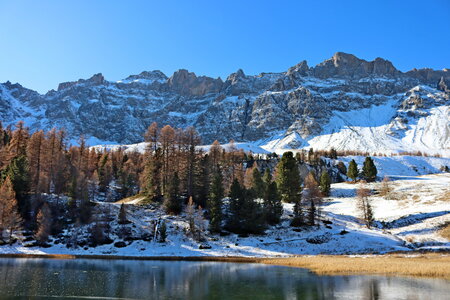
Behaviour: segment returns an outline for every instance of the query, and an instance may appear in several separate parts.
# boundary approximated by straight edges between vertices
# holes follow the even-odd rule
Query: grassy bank
[[[336,275],[339,274],[379,274],[397,276],[406,276],[427,277],[444,278],[450,281],[450,256],[441,254],[418,254],[413,256],[397,255],[389,255],[360,257],[338,256],[304,256],[288,258],[276,258],[260,259],[259,263],[296,267],[306,268],[318,274]]]
[[[302,256],[283,258],[264,258],[242,257],[214,257],[210,256],[194,257],[168,256],[141,257],[129,256],[89,255],[52,255],[40,254],[36,255],[32,254],[1,254],[0,257],[21,258],[81,259],[100,259],[145,260],[184,261],[201,261],[222,262],[245,263],[260,263],[264,264],[304,268],[308,269],[317,274],[326,275],[376,274],[394,276],[408,276],[423,277],[442,278],[450,280],[450,255],[446,254],[429,253],[425,254],[400,254],[361,256],[322,255],[312,256]]]

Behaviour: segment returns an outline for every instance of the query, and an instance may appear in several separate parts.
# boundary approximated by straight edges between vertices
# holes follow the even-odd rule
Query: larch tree
[[[150,153],[155,152],[158,147],[158,145],[160,130],[157,123],[153,122],[148,128],[144,136],[145,140],[148,144],[146,151]]]
[[[383,179],[382,183],[381,181],[381,186],[379,192],[379,194],[389,200],[390,198],[391,200],[391,194],[393,189],[390,181],[389,177],[385,176]]]
[[[7,176],[0,188],[0,231],[2,234],[1,239],[5,231],[9,231],[8,239],[11,244],[13,242],[12,237],[15,231],[21,228],[22,219],[19,213],[17,200],[16,199],[16,194],[14,190],[12,180]]]
[[[10,159],[14,157],[21,156],[26,156],[26,152],[27,144],[29,137],[29,132],[28,128],[26,128],[23,121],[19,121],[16,125],[15,124],[16,128],[12,133],[12,135],[11,140],[9,144],[8,149]]]
[[[37,230],[35,235],[35,239],[37,240],[39,244],[43,244],[47,242],[48,238],[51,233],[52,225],[52,215],[51,210],[48,204],[44,203],[38,212],[36,222],[37,220]]]
[[[367,228],[369,228],[370,229],[374,220],[373,215],[373,210],[371,205],[370,198],[371,193],[369,189],[363,185],[361,185],[357,190],[356,192],[357,196],[357,207],[360,213],[361,218],[365,224]]]
[[[159,142],[161,146],[162,170],[161,168],[162,184],[162,193],[165,195],[167,192],[169,181],[174,171],[173,168],[174,157],[175,147],[175,130],[171,126],[167,125],[161,129],[159,138]]]
[[[316,180],[313,172],[311,170],[305,179],[304,184],[303,198],[305,202],[308,206],[308,222],[310,226],[318,225],[318,222],[320,218],[320,205],[322,201],[322,195],[318,184]],[[316,221],[317,218],[317,223]]]
[[[46,142],[44,132],[41,130],[32,134],[28,142],[27,147],[27,154],[29,163],[30,181],[30,191],[36,195],[41,193],[45,191],[45,180],[44,183],[42,179],[43,171],[43,157],[45,152]]]
[[[122,203],[120,207],[120,208],[118,216],[118,223],[122,225],[129,223],[127,218],[127,214],[125,204]]]

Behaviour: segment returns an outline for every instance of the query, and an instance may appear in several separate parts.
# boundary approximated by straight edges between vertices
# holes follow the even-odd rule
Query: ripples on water
[[[450,299],[450,282],[442,279],[423,279],[376,276],[317,276],[303,269],[255,264],[219,263],[209,262],[156,261],[106,260],[89,260],[85,259],[67,260],[43,259],[22,259],[0,258],[0,299],[36,298],[67,298],[80,299],[85,298],[110,299],[372,299]]]

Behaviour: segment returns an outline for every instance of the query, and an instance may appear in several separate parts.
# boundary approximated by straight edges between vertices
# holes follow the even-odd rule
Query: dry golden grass
[[[436,198],[437,201],[445,201],[450,202],[450,189],[448,189],[443,192],[444,193],[439,194]]]
[[[400,276],[435,277],[444,278],[450,281],[450,256],[441,254],[423,254],[413,257],[407,257],[403,255],[389,255],[361,257],[335,256],[304,256],[289,258],[276,258],[262,259],[258,262],[268,264],[306,268],[318,274],[327,274],[331,275],[342,274],[378,274]]]
[[[447,223],[447,224],[443,226],[441,230],[439,232],[440,235],[446,239],[450,241],[450,223]]]

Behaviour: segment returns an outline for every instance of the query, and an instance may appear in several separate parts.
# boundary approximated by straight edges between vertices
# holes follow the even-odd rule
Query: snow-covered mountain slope
[[[414,151],[418,150],[431,153],[446,153],[449,149],[449,133],[450,73],[448,69],[437,71],[429,69],[414,70],[404,73],[400,72],[388,61],[379,58],[369,62],[348,54],[338,52],[331,58],[312,68],[304,61],[282,73],[263,73],[255,76],[245,75],[241,69],[232,74],[225,80],[196,75],[186,70],[179,70],[169,77],[158,71],[146,72],[118,81],[108,81],[99,73],[88,79],[61,83],[57,89],[42,95],[16,84],[6,83],[0,85],[0,120],[7,125],[23,120],[34,130],[56,127],[65,128],[73,141],[83,133],[91,144],[104,143],[128,144],[142,141],[145,130],[153,122],[179,127],[194,126],[202,136],[204,144],[210,144],[216,139],[223,143],[233,140],[260,146],[268,151],[295,148],[330,148],[385,152]]]
[[[330,119],[320,134],[303,138],[296,132],[286,135],[282,134],[269,141],[264,140],[259,143],[266,150],[278,152],[283,152],[289,149],[306,148],[323,149],[350,150],[365,151],[375,153],[396,153],[406,151],[420,151],[425,153],[438,154],[450,156],[450,106],[445,94],[429,87],[419,86],[412,89],[403,95],[396,95],[389,100],[382,104],[360,109],[347,111],[333,111]],[[421,99],[421,104],[408,105],[412,99]]]
[[[440,229],[450,221],[450,213],[448,202],[450,174],[435,174],[423,176],[403,178],[395,178],[390,182],[391,190],[389,197],[374,195],[370,197],[376,224],[370,229],[366,228],[361,219],[361,214],[358,208],[356,196],[357,184],[345,183],[332,184],[330,197],[325,198],[321,208],[322,219],[328,221],[319,227],[303,228],[300,232],[289,225],[294,204],[284,204],[284,212],[281,223],[266,230],[265,235],[251,235],[247,237],[241,237],[236,234],[224,236],[216,236],[205,233],[205,241],[200,243],[194,240],[188,232],[189,224],[185,215],[173,216],[166,215],[162,209],[153,205],[136,205],[131,201],[127,202],[127,218],[132,223],[128,225],[134,237],[152,236],[151,221],[162,218],[167,224],[167,243],[138,239],[125,240],[124,247],[117,247],[112,244],[93,247],[83,247],[69,248],[63,243],[51,242],[48,248],[30,246],[29,242],[0,246],[0,254],[16,253],[37,254],[71,254],[139,256],[236,256],[269,257],[297,255],[336,254],[373,254],[400,251],[411,252],[425,250],[436,250],[447,251],[450,247],[450,241],[440,234]],[[98,210],[104,213],[106,206],[112,221],[109,235],[115,241],[122,241],[118,234],[124,227],[116,222],[121,203],[97,202],[94,213]],[[90,225],[83,225],[77,229],[79,240],[90,238],[91,233]],[[369,189],[379,190],[381,183],[369,183]],[[203,221],[203,227],[207,228],[207,221]],[[70,233],[65,232],[66,238],[70,238]],[[66,201],[65,197],[57,201]],[[206,244],[210,247],[199,247]]]

